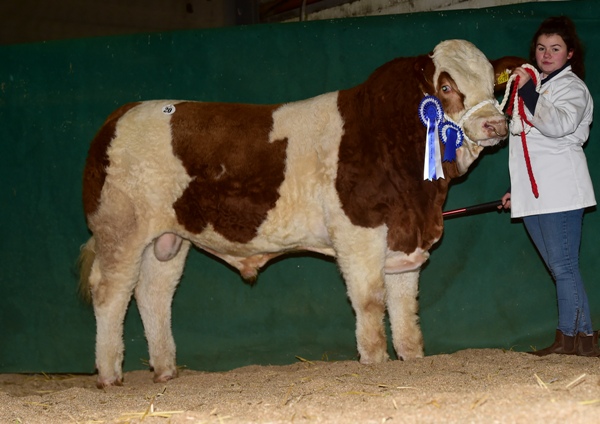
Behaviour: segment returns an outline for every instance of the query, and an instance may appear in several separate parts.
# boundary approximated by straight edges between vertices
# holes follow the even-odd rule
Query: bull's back
[[[208,228],[233,243],[246,243],[261,235],[277,233],[286,220],[308,213],[302,222],[323,220],[321,211],[315,212],[315,194],[324,181],[335,177],[335,165],[342,126],[336,106],[335,93],[314,99],[280,106],[166,101],[152,101],[124,106],[111,115],[92,142],[84,176],[84,206],[88,218],[96,213],[102,200],[104,209],[111,208],[109,193],[117,191],[126,195],[137,211],[138,220],[151,221],[163,231],[176,230],[190,236],[203,234]],[[102,195],[102,189],[107,185],[113,188]],[[323,223],[315,224],[321,230]]]

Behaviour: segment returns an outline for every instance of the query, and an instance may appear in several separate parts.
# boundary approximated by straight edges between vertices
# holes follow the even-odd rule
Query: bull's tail
[[[88,303],[92,303],[91,289],[89,279],[95,258],[95,240],[92,236],[81,248],[78,262],[80,274],[79,283],[79,293],[82,299]]]

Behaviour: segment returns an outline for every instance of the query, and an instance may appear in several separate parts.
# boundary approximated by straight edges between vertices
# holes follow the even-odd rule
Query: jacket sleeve
[[[549,96],[542,93],[539,97],[535,108],[535,112],[531,120],[532,124],[544,135],[551,138],[559,138],[574,133],[586,115],[588,108],[592,107],[590,94],[583,82],[579,80],[571,80],[570,82],[556,86],[553,93]]]
[[[533,80],[529,80],[523,87],[518,90],[519,95],[523,100],[525,105],[532,115],[534,114],[537,103],[539,97],[539,93],[537,93],[535,83],[534,85]]]

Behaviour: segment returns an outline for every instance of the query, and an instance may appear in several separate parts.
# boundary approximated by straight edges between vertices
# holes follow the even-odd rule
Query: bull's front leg
[[[393,345],[399,359],[406,360],[423,357],[423,338],[419,323],[418,312],[418,294],[419,270],[395,274],[385,274],[386,300],[392,333]]]
[[[354,281],[353,278],[347,279],[348,291],[349,296],[356,315],[356,331],[357,347],[361,363],[366,364],[371,364],[384,362],[388,360],[389,356],[387,352],[387,343],[384,324],[385,310],[384,300],[385,296],[382,276],[367,275],[363,275],[359,281]]]
[[[388,360],[387,345],[384,322],[385,316],[385,291],[383,270],[385,259],[385,229],[355,229],[349,238],[344,238],[336,248],[338,256],[338,262],[347,286],[348,295],[356,315],[356,331],[357,347],[361,363],[366,364],[382,363]]]

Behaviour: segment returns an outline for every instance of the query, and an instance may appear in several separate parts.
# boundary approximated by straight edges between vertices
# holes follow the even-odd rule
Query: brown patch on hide
[[[443,232],[442,206],[447,194],[449,178],[432,181],[423,181],[423,170],[426,130],[418,118],[418,106],[433,75],[431,59],[426,56],[415,58],[399,58],[378,68],[364,84],[339,93],[338,106],[344,121],[344,134],[341,141],[336,186],[344,211],[354,225],[372,228],[386,223],[388,227],[388,246],[394,250],[411,254],[418,246],[427,251]]]
[[[419,89],[423,95],[433,93],[435,90],[433,79],[435,71],[435,66],[429,55],[422,55],[415,58],[413,68],[413,74],[418,85]]]
[[[108,148],[115,135],[117,123],[122,116],[140,103],[129,103],[116,110],[108,117],[103,125],[94,138],[90,146],[87,157],[83,175],[83,204],[85,215],[88,218],[95,213],[99,205],[102,188],[106,177],[106,170],[109,165],[109,161],[107,153]]]
[[[182,162],[187,172],[193,179],[180,198],[175,202],[174,207],[179,222],[190,232],[199,234],[210,224],[221,235],[233,242],[247,243],[252,239],[280,196],[278,190],[284,179],[287,140],[268,141],[273,122],[273,113],[277,106],[186,102],[177,104],[171,120],[174,153]]]

